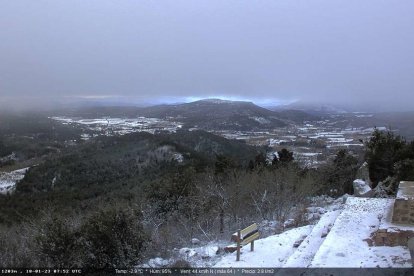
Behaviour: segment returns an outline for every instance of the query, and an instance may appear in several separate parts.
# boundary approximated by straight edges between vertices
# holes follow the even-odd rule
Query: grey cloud
[[[105,0],[85,1],[18,1],[0,1],[0,97],[7,98],[37,97],[44,100],[71,97],[109,96],[132,98],[145,101],[158,98],[177,98],[221,96],[288,101],[296,99],[307,101],[375,103],[379,106],[392,105],[406,110],[414,99],[414,16],[414,1],[351,0],[343,1],[299,1],[295,0],[277,1],[109,1]]]

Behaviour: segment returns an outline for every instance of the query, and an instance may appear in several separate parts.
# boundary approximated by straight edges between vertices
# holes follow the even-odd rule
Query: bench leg
[[[251,251],[254,251],[254,239],[251,243]]]
[[[241,245],[240,247],[241,234],[241,230],[239,229],[237,233],[237,252],[236,261],[240,261],[240,249]]]

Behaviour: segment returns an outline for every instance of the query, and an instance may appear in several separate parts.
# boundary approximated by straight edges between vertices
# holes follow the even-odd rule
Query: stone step
[[[325,238],[329,233],[330,229],[334,224],[336,219],[342,211],[340,210],[336,210],[325,213],[318,222],[313,228],[311,232],[300,244],[297,249],[287,260],[284,265],[284,267],[308,267],[317,251],[318,251],[320,246],[323,242]]]

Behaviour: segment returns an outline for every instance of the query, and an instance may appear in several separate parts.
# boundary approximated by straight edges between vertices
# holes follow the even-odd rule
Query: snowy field
[[[106,135],[112,135],[116,134],[121,135],[136,132],[146,131],[147,132],[154,133],[157,131],[163,131],[174,132],[181,128],[182,124],[178,122],[171,121],[154,118],[139,117],[137,118],[108,118],[84,119],[80,118],[58,117],[51,117],[51,119],[61,122],[63,124],[73,124],[82,126],[91,131],[102,133]],[[87,140],[90,136],[87,134],[83,134],[81,139]]]

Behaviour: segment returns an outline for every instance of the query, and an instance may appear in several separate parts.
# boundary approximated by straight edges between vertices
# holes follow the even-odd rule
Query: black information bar
[[[0,268],[0,275],[89,275],[277,275],[281,276],[300,275],[320,275],[326,276],[335,275],[348,276],[367,275],[378,276],[376,275],[385,276],[404,275],[410,276],[414,275],[414,268],[132,268],[103,270],[68,268],[69,269],[57,268]]]

